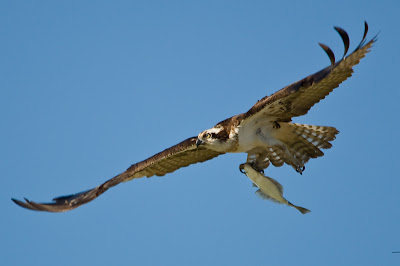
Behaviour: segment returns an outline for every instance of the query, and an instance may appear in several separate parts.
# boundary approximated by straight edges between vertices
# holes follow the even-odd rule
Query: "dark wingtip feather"
[[[357,50],[361,48],[365,43],[367,34],[369,29],[368,24],[365,20],[364,23],[364,32],[363,37],[356,49]]]
[[[20,206],[21,207],[32,210],[38,210],[31,205],[29,200],[25,198],[23,199],[27,202],[23,202],[13,198],[11,200],[16,204]]]
[[[87,191],[67,196],[64,196],[53,199],[54,202],[48,203],[37,203],[24,198],[26,202],[24,202],[14,199],[12,199],[13,202],[22,207],[27,209],[39,211],[58,212],[63,212],[71,210],[76,208],[86,203],[91,201],[107,190],[108,189],[102,189],[102,185],[98,187]]]
[[[350,45],[350,40],[348,35],[346,31],[343,29],[339,27],[334,27],[334,28],[339,34],[342,39],[342,40],[344,44],[344,51],[343,58],[345,57],[349,49]]]
[[[328,55],[331,62],[331,66],[334,67],[335,63],[335,56],[333,52],[328,46],[321,43],[318,44],[321,46],[321,47],[326,53]]]
[[[22,207],[25,207],[25,204],[27,203],[25,203],[13,198],[10,199],[16,204]]]
[[[368,31],[369,26],[368,28],[368,24],[365,20],[364,22],[364,26],[365,30],[364,31],[363,39],[364,41],[367,35]]]

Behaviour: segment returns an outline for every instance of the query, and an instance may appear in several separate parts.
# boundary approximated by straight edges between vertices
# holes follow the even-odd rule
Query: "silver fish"
[[[283,197],[283,188],[281,184],[272,178],[266,176],[261,173],[253,168],[250,163],[245,163],[239,168],[243,169],[245,174],[253,181],[253,185],[257,186],[260,189],[255,192],[260,198],[270,200],[277,203],[281,203],[295,208],[303,214],[310,212],[308,209],[295,205],[291,203]]]

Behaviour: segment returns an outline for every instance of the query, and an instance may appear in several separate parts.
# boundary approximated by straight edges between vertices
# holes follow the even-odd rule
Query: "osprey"
[[[333,27],[339,34],[344,44],[344,53],[342,58],[336,63],[334,54],[330,48],[324,44],[318,43],[329,57],[331,64],[327,67],[276,92],[259,100],[249,111],[229,118],[202,132],[196,137],[192,137],[145,160],[132,165],[124,172],[92,189],[72,195],[55,198],[52,203],[38,203],[25,199],[26,202],[12,199],[18,205],[25,208],[38,211],[61,212],[67,211],[78,207],[93,200],[115,185],[140,177],[162,176],[183,167],[209,160],[226,153],[248,153],[246,164],[249,164],[260,173],[271,163],[275,166],[281,166],[285,163],[291,166],[301,174],[304,170],[309,159],[323,156],[321,149],[329,149],[338,131],[333,127],[308,125],[291,123],[293,117],[305,115],[313,105],[319,102],[335,88],[352,75],[353,68],[369,51],[376,40],[376,36],[367,42],[366,37],[368,30],[368,25],[365,21],[365,28],[362,40],[353,52],[346,57],[350,44],[348,35],[342,28]]]

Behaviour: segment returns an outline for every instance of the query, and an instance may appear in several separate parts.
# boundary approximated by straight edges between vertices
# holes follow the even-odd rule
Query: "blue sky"
[[[400,180],[398,172],[398,106],[399,36],[398,1],[188,1],[3,1],[0,5],[1,96],[0,205],[3,215],[0,224],[0,258],[5,265],[400,265],[400,254],[391,253],[400,250]],[[259,99],[328,65],[329,59],[317,43],[326,43],[340,56],[343,50],[342,42],[332,26],[341,26],[349,33],[353,49],[362,37],[364,19],[370,24],[370,37],[380,32],[378,41],[371,52],[355,69],[354,75],[303,117],[297,118],[295,122],[336,127],[341,132],[323,157],[310,161],[302,177],[289,166],[267,168],[266,174],[278,180],[285,187],[285,197],[293,203],[311,209],[311,214],[302,215],[294,209],[258,199],[249,180],[239,172],[238,165],[246,160],[246,154],[227,155],[177,171],[164,177],[143,178],[117,186],[94,201],[70,212],[58,214],[27,211],[13,204],[9,198],[27,198],[41,202],[94,187],[124,170],[131,165],[202,131],[226,118],[246,111]]]

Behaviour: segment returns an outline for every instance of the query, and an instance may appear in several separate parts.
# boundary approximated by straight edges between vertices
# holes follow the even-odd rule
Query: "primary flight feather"
[[[124,172],[92,189],[72,195],[55,198],[52,203],[38,203],[25,199],[25,202],[12,199],[18,205],[25,208],[38,211],[61,212],[71,210],[91,201],[99,196],[110,188],[122,182],[142,177],[161,176],[192,164],[206,161],[226,153],[247,153],[247,163],[260,173],[271,163],[275,166],[281,166],[285,163],[293,167],[300,174],[305,170],[305,165],[309,159],[323,156],[321,149],[327,149],[332,146],[330,141],[334,140],[338,131],[332,127],[307,125],[291,123],[292,118],[298,116],[306,114],[314,104],[325,98],[331,91],[352,75],[354,66],[367,54],[375,41],[376,37],[366,42],[368,27],[366,22],[364,34],[360,43],[352,53],[346,56],[350,43],[347,33],[339,27],[335,27],[343,41],[345,49],[342,59],[336,62],[334,54],[327,45],[319,44],[329,56],[331,64],[327,67],[272,94],[261,99],[247,112],[229,118],[219,123],[212,128],[202,132],[196,137],[192,137],[145,160],[132,165]]]

